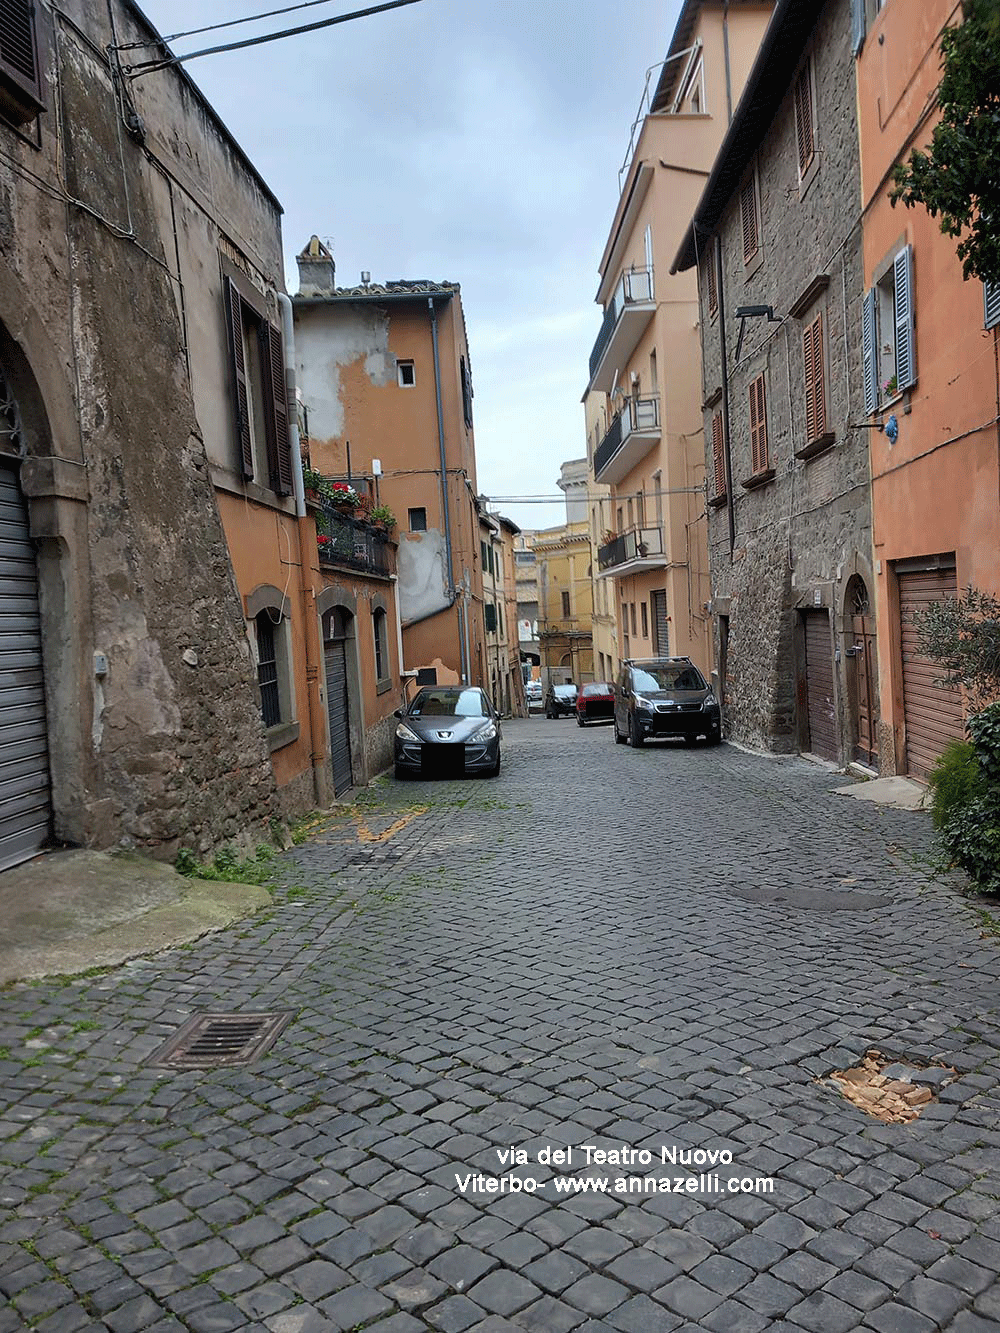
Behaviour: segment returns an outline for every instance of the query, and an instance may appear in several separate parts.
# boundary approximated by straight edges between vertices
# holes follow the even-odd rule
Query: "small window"
[[[655,348],[650,352],[649,361],[649,368],[651,389],[654,394],[658,391],[658,373],[657,354]]]
[[[385,610],[381,608],[376,608],[372,615],[376,675],[377,681],[385,681],[389,675],[389,663],[387,633],[387,616]]]
[[[561,594],[562,614],[564,618],[569,618],[571,614],[570,597],[570,593],[564,590]]]
[[[759,252],[759,225],[755,177],[752,173],[744,183],[740,192],[740,210],[744,263],[750,263]]]
[[[471,429],[473,425],[473,414],[472,410],[473,390],[470,370],[466,359],[463,355],[460,359],[460,370],[464,420],[467,427]]]
[[[280,332],[242,294],[230,277],[224,283],[237,455],[236,467],[245,480],[255,480],[283,497],[292,493],[292,475],[283,349]]]
[[[815,157],[814,112],[811,61],[808,59],[796,82],[794,92],[794,102],[799,178],[804,177]]]
[[[1000,283],[984,283],[984,323],[986,329],[991,329],[1000,324]]]
[[[411,360],[397,360],[397,371],[398,383],[400,387],[415,387],[415,363]]]
[[[409,531],[414,532],[422,532],[427,530],[427,523],[426,508],[422,507],[408,509],[408,523]]]
[[[765,376],[761,374],[749,385],[750,425],[752,461],[752,473],[757,474],[765,471],[769,468],[766,408]]]
[[[648,614],[647,603],[644,599],[640,604],[641,616],[641,629],[643,639],[648,638]]]
[[[484,606],[485,620],[485,628],[488,633],[495,633],[497,629],[497,621],[496,606],[490,602],[486,602]]]
[[[723,421],[721,411],[714,414],[712,420],[712,440],[715,494],[715,498],[724,498],[727,492],[723,440]]]
[[[803,337],[806,422],[807,442],[819,440],[826,432],[825,373],[822,314],[818,314],[805,330]]]
[[[915,314],[912,246],[907,245],[895,255],[880,278],[864,298],[862,339],[864,370],[864,390],[866,410],[872,413],[878,406],[916,384]]]
[[[486,572],[488,568],[488,559],[487,546],[485,541],[481,540],[480,545],[481,564],[484,572]]]

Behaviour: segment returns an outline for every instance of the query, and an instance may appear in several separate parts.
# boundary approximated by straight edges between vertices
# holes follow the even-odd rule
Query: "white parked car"
[[[541,682],[534,680],[529,680],[525,682],[525,695],[529,710],[535,709],[541,710],[543,701],[543,692]]]

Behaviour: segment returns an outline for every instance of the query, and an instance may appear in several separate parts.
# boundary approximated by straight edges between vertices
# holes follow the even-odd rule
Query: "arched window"
[[[279,636],[283,626],[283,618],[280,613],[268,608],[260,612],[255,619],[257,643],[257,667],[262,713],[265,727],[276,726],[282,722],[281,694],[279,683]]]
[[[387,619],[386,610],[377,607],[373,612],[373,626],[376,678],[379,683],[388,680],[390,673],[387,631]]]

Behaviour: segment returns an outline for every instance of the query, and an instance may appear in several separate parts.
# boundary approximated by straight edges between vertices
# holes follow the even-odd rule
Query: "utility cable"
[[[147,73],[177,65],[202,56],[242,49],[317,30],[416,3],[421,0],[386,0],[388,2],[298,27],[247,39],[241,41],[203,49],[182,55],[171,55],[166,59],[146,62],[133,66],[123,66],[123,71],[129,79],[133,80]]]
[[[135,42],[116,45],[114,49],[121,51],[141,48],[162,43],[169,43],[183,38],[259,20],[323,4],[330,4],[334,0],[301,0],[300,3],[261,13],[172,34],[159,38],[153,42]]]

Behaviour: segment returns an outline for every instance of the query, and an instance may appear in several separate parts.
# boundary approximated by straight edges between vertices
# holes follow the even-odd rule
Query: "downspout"
[[[730,433],[727,351],[725,331],[725,310],[724,279],[721,235],[718,231],[715,236],[715,250],[719,311],[718,315],[721,359],[723,447],[728,504],[729,538],[731,561],[735,548],[735,518]]]
[[[305,505],[296,394],[293,308],[291,298],[279,290],[276,294],[281,313],[289,445],[292,467],[292,490],[295,506],[297,539],[301,577],[300,595],[301,599],[310,735],[310,758],[313,768],[314,791],[319,805],[327,805],[332,797],[331,777],[327,770],[326,718],[321,707],[319,664],[320,651],[318,621],[315,609],[315,589],[312,582],[312,557],[316,550],[315,542],[305,540],[312,535]]]
[[[729,0],[725,0],[723,7],[723,35],[725,79],[727,114],[727,125],[732,123],[732,93],[729,32],[728,22],[729,14]]]
[[[428,302],[431,324],[434,370],[441,485],[446,554],[447,580],[446,594],[454,600],[456,593],[454,574],[450,513],[447,485],[447,467],[443,415],[438,330],[435,304],[433,298],[429,297]],[[469,681],[467,626],[466,621],[465,636],[460,631],[459,642],[463,683]]]

